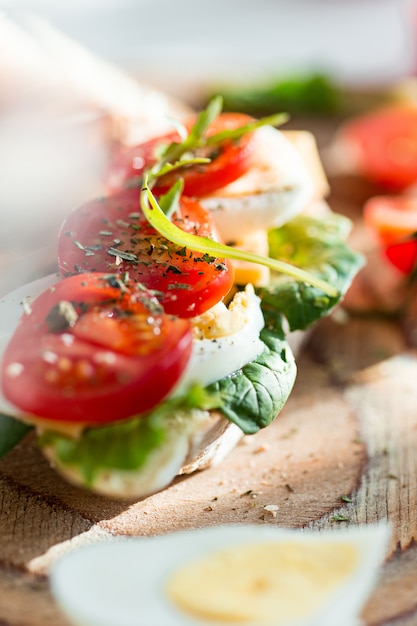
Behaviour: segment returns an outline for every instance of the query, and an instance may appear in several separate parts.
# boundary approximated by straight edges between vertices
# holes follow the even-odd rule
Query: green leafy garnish
[[[252,120],[246,124],[234,129],[227,129],[207,136],[207,130],[222,111],[223,99],[218,96],[211,100],[206,108],[199,114],[195,123],[188,134],[184,132],[184,139],[180,142],[173,142],[167,145],[161,150],[157,163],[146,171],[147,183],[151,189],[156,179],[179,169],[210,162],[209,158],[199,156],[194,154],[197,150],[218,146],[227,141],[234,141],[255,130],[265,125],[278,126],[286,122],[289,117],[284,113],[274,114],[260,119]]]
[[[340,294],[333,286],[321,278],[303,269],[278,258],[265,257],[216,242],[208,238],[186,233],[171,222],[170,218],[177,209],[183,186],[180,178],[169,191],[157,201],[152,192],[153,185],[158,178],[182,167],[192,166],[201,161],[200,159],[190,158],[183,160],[184,155],[188,155],[199,148],[218,145],[225,141],[234,140],[265,125],[277,126],[287,120],[287,115],[281,113],[257,120],[253,120],[239,128],[228,129],[206,137],[207,129],[222,111],[222,97],[214,97],[199,115],[196,122],[181,143],[171,143],[162,151],[156,164],[145,171],[141,194],[141,207],[149,223],[164,237],[182,248],[186,248],[216,257],[247,261],[263,265],[321,290],[330,298],[338,298]]]
[[[180,178],[169,191],[157,201],[152,192],[152,188],[157,178],[180,168],[185,163],[187,167],[198,162],[190,158],[182,162],[183,157],[202,147],[219,145],[223,142],[236,139],[265,125],[277,126],[287,120],[287,115],[281,113],[257,120],[252,120],[239,128],[228,129],[206,137],[207,130],[222,110],[223,101],[221,97],[214,97],[199,115],[196,122],[181,143],[171,143],[162,150],[157,163],[144,172],[144,180],[141,192],[141,208],[149,223],[165,238],[181,247],[212,256],[247,261],[260,264],[291,277],[297,281],[304,282],[324,292],[328,297],[337,299],[340,294],[336,288],[318,276],[278,258],[265,257],[216,242],[208,238],[184,232],[170,221],[170,217],[177,209],[183,186]]]
[[[254,131],[259,128],[267,125],[275,127],[283,124],[288,121],[289,117],[286,113],[278,113],[256,120],[252,120],[246,124],[234,129],[226,129],[220,132],[207,137],[205,140],[205,145],[209,146],[218,145],[225,141],[235,140],[245,135]]]
[[[160,167],[154,171],[150,170],[150,174],[155,178],[164,176],[171,173],[176,170],[201,164],[206,164],[211,162],[211,158],[199,157],[194,157],[192,158],[182,158],[174,163],[167,163]]]
[[[31,429],[32,427],[8,415],[0,414],[0,458],[10,451]]]
[[[221,257],[252,262],[266,266],[273,270],[286,274],[296,280],[305,282],[323,291],[330,297],[337,298],[340,292],[329,283],[300,268],[275,258],[265,257],[231,247],[214,241],[207,237],[203,237],[185,232],[170,221],[159,205],[146,180],[141,191],[141,206],[144,213],[149,222],[162,236],[181,247],[186,247],[197,252],[206,253],[214,257]]]
[[[179,202],[184,186],[183,179],[179,179],[164,195],[160,196],[159,201],[160,208],[164,212],[169,220],[175,212],[179,209]]]

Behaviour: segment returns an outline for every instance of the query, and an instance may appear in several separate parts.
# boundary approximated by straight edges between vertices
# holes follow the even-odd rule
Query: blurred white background
[[[28,9],[47,17],[58,28],[107,59],[123,64],[140,78],[180,95],[186,95],[208,82],[240,82],[304,70],[324,71],[344,83],[379,84],[416,71],[417,63],[416,39],[417,27],[416,0],[127,0],[73,0],[66,2],[45,0],[3,0],[3,6],[13,11]]]

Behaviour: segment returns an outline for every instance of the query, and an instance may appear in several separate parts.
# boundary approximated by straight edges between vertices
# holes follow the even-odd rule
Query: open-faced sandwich
[[[17,440],[16,430],[35,427],[42,450],[59,472],[72,482],[120,499],[143,497],[168,485],[176,476],[218,462],[244,434],[252,434],[272,423],[288,398],[296,376],[296,364],[287,338],[330,312],[343,297],[363,259],[346,245],[350,221],[331,212],[322,201],[324,180],[309,134],[286,134],[274,128],[286,119],[280,116],[257,120],[238,114],[222,114],[221,99],[215,97],[201,114],[174,126],[171,132],[117,152],[111,160],[105,182],[108,195],[85,203],[67,216],[58,235],[57,272],[18,289],[1,300],[2,342],[1,378],[3,423],[10,427],[10,440]]]

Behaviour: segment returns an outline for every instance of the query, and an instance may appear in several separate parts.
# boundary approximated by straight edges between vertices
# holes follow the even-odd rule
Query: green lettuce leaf
[[[0,412],[0,458],[6,454],[30,431],[32,427],[8,415],[2,414]]]
[[[98,469],[136,470],[144,464],[150,452],[164,440],[164,429],[151,419],[133,419],[126,422],[105,427],[89,428],[76,440],[59,433],[48,431],[39,437],[39,445],[53,448],[60,463],[67,466],[75,466],[80,470],[87,484],[91,484]]]
[[[350,220],[340,215],[330,213],[329,215],[319,219],[308,216],[299,216],[280,228],[272,229],[269,233],[270,256],[291,263],[310,272],[335,287],[339,292],[338,296],[332,297],[321,290],[304,282],[298,281],[273,271],[269,285],[256,289],[261,298],[264,314],[273,309],[280,311],[287,319],[290,330],[303,330],[322,317],[326,315],[341,301],[357,272],[364,263],[363,256],[352,250],[346,242],[351,226]]]
[[[58,460],[62,465],[77,467],[83,476],[87,485],[91,484],[97,472],[101,470],[118,470],[122,471],[137,470],[144,466],[151,453],[163,445],[178,432],[186,427],[187,414],[190,417],[192,409],[198,408],[204,410],[217,407],[220,399],[214,394],[209,394],[202,388],[194,386],[187,395],[164,402],[154,411],[144,416],[133,417],[128,420],[108,425],[88,428],[76,439],[54,431],[45,431],[39,438],[39,446],[52,448]]]
[[[271,311],[267,317],[267,324],[261,333],[261,338],[265,345],[263,352],[253,361],[244,366],[240,372],[217,382],[208,387],[208,391],[217,393],[221,399],[221,411],[228,419],[238,425],[245,434],[252,434],[269,425],[282,409],[292,389],[296,376],[296,367],[295,360],[282,329],[282,318]]]

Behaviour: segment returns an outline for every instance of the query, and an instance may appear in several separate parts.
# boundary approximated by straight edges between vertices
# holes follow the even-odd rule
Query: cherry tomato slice
[[[141,211],[138,190],[132,189],[116,195],[87,203],[68,216],[60,231],[58,246],[58,262],[62,275],[92,271],[118,273],[128,272],[130,278],[157,292],[157,296],[166,312],[183,317],[190,317],[198,315],[209,309],[227,294],[233,283],[233,271],[231,263],[227,260],[215,258],[180,247],[164,238],[150,225]],[[174,214],[173,222],[185,231],[217,239],[216,233],[210,214],[194,200],[183,197],[180,203],[180,215]]]
[[[176,133],[171,133],[159,137],[153,138],[141,144],[129,147],[125,147],[116,152],[110,162],[104,181],[106,188],[109,193],[117,193],[128,187],[136,187],[140,188],[142,180],[142,176],[145,169],[150,167],[156,163],[159,151],[164,147],[173,142],[180,142],[180,135]]]
[[[115,275],[97,274],[77,275],[64,279],[38,297],[31,305],[31,313],[24,315],[5,352],[2,367],[2,386],[5,397],[23,412],[47,419],[88,424],[103,424],[135,416],[150,410],[162,401],[177,382],[188,362],[191,353],[192,333],[189,321],[164,314],[153,295],[131,281],[122,280]]]
[[[226,140],[219,145],[209,149],[205,149],[196,152],[194,156],[202,156],[210,158],[212,162],[183,168],[158,180],[155,189],[165,191],[180,177],[184,178],[184,195],[198,197],[205,196],[227,185],[240,177],[247,172],[250,167],[254,144],[253,133],[248,133],[236,140]],[[117,191],[129,184],[133,184],[135,180],[139,180],[145,168],[154,164],[161,147],[172,141],[179,141],[179,135],[172,134],[151,140],[141,145],[126,149],[117,154],[110,166],[106,181],[106,185],[111,192]],[[248,123],[253,118],[239,113],[223,113],[216,118],[207,131],[207,136],[229,129],[236,129]],[[196,120],[192,119],[185,124],[189,130]]]
[[[375,196],[369,199],[365,204],[363,210],[364,221],[375,231],[383,244],[388,245],[395,243],[408,237],[417,231],[417,197],[413,196],[385,196]]]
[[[354,119],[346,123],[341,130],[340,137],[346,143],[357,159],[357,168],[363,176],[389,190],[396,191],[402,190],[417,182],[417,106],[401,104],[390,106]]]
[[[413,238],[405,241],[389,245],[384,252],[387,259],[401,272],[405,274],[411,274],[417,265],[417,239]]]
[[[377,235],[381,241],[385,257],[400,271],[405,274],[411,273],[416,266],[417,258],[417,241],[414,236],[417,231],[417,197],[409,196],[376,196],[371,198],[365,203],[363,211],[365,221]]]

